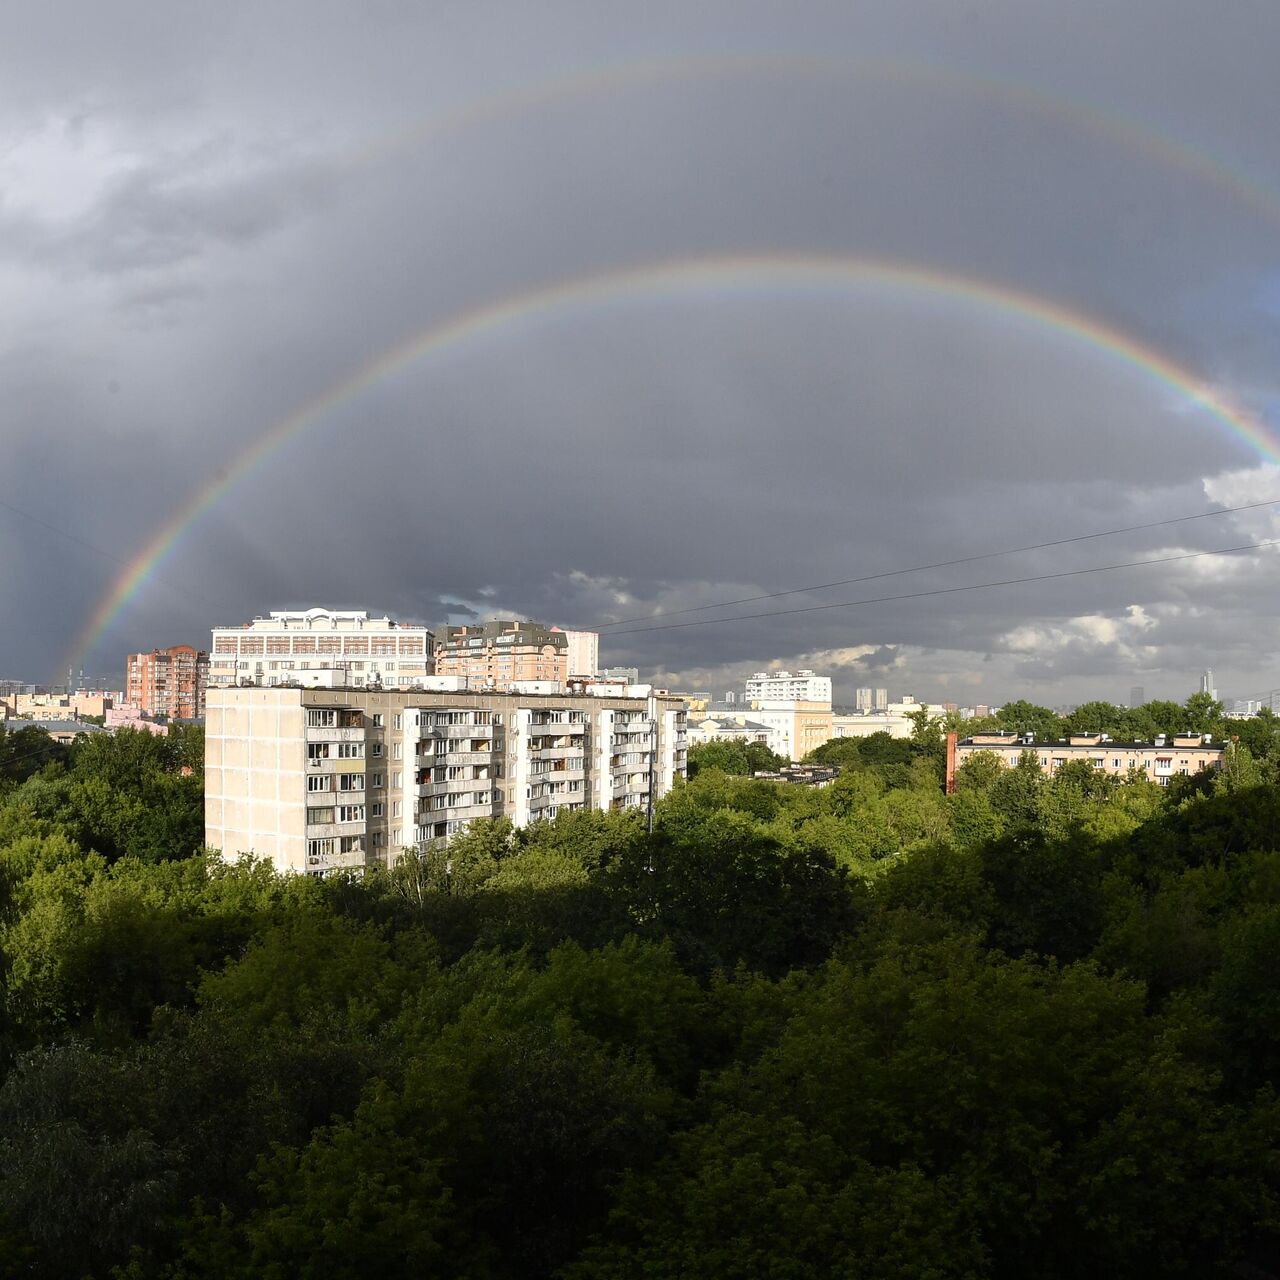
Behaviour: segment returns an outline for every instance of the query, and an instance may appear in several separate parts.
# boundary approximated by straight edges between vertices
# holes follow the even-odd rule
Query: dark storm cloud
[[[509,5],[41,6],[0,55],[0,257],[0,373],[6,392],[0,499],[26,500],[121,561],[135,557],[162,523],[274,423],[409,336],[519,291],[639,263],[779,249],[900,260],[1043,296],[1155,346],[1247,406],[1275,405],[1280,144],[1274,130],[1280,15],[1260,6],[936,4],[823,5]],[[89,659],[114,670],[127,647],[198,639],[208,626],[287,604],[356,604],[431,621],[509,611],[580,626],[876,573],[1268,496],[1280,488],[1249,448],[1174,390],[1079,340],[975,300],[863,285],[821,289],[775,279],[747,288],[677,288],[548,308],[427,356],[326,412],[191,526]],[[602,655],[673,681],[728,686],[770,662],[827,666],[844,696],[867,679],[935,698],[1124,696],[1129,682],[1176,694],[1210,661],[1224,690],[1273,684],[1276,560],[1265,553],[709,626],[604,636]],[[117,569],[113,561],[10,515],[0,519],[0,673],[51,674]],[[1270,518],[1243,516],[742,606],[742,613],[893,595],[1277,537]]]

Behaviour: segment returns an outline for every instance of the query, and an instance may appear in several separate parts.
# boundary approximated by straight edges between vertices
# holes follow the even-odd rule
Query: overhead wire
[[[858,607],[863,605],[887,603],[1071,578],[1132,568],[1144,567],[1240,553],[1280,545],[1280,539],[1270,539],[1254,543],[1219,549],[1186,553],[999,580],[991,582],[936,588],[887,596],[874,597],[732,616],[653,625],[609,633],[614,636],[736,623],[758,619]]]
[[[598,623],[584,629],[601,631],[606,628],[651,621],[658,617],[667,618],[794,595],[831,589],[920,572],[960,566],[992,559],[1159,528],[1186,522],[1280,505],[1280,498],[1195,513],[1085,534],[1076,535],[1023,546],[879,572],[837,581],[792,588],[706,604]]]

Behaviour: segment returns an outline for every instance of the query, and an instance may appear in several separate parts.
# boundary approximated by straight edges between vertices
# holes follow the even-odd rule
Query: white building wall
[[[746,682],[745,697],[748,702],[754,703],[766,700],[792,700],[830,703],[832,695],[831,679],[808,670],[802,670],[795,673],[786,671],[768,672],[759,672]]]

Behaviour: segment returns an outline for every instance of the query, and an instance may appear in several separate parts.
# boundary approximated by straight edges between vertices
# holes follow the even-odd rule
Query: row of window
[[[334,806],[311,807],[307,809],[307,824],[312,825],[325,825],[337,822],[365,822],[366,809],[364,805],[347,804]],[[376,814],[380,814],[383,807],[380,803],[372,806]]]

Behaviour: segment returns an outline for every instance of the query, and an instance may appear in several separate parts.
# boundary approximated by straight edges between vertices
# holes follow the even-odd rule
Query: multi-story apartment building
[[[873,712],[886,712],[889,705],[888,690],[884,688],[860,687],[855,690],[855,707],[858,711],[866,713]]]
[[[124,693],[125,701],[147,715],[186,719],[198,719],[204,715],[205,692],[209,674],[209,654],[190,645],[179,645],[166,649],[156,649],[148,653],[135,653],[127,656]]]
[[[519,825],[566,810],[643,808],[672,788],[687,766],[687,725],[683,703],[667,695],[595,696],[586,693],[458,692],[228,686],[210,688],[206,724],[206,843],[229,858],[243,852],[270,859],[278,871],[316,873],[393,863],[405,846],[427,849],[443,844],[478,818],[506,815]]]
[[[954,790],[955,770],[977,752],[991,752],[1008,768],[1017,765],[1024,752],[1030,753],[1046,776],[1051,777],[1064,765],[1072,761],[1086,760],[1096,769],[1115,776],[1126,777],[1131,769],[1140,770],[1152,781],[1167,787],[1171,777],[1222,767],[1225,750],[1224,744],[1214,742],[1211,735],[1190,734],[1176,735],[1169,741],[1165,735],[1157,736],[1154,743],[1114,741],[1106,734],[1073,735],[1069,739],[1036,741],[1034,734],[993,733],[975,735],[960,741],[955,733],[948,735],[946,784],[948,792]]]
[[[366,611],[314,608],[303,611],[273,611],[246,624],[213,628],[208,684],[225,687],[242,683],[276,685],[299,680],[299,672],[336,669],[345,670],[347,683],[355,686],[412,687],[434,672],[434,636],[425,626],[398,622],[388,617],[371,617]]]
[[[813,671],[805,669],[792,673],[788,671],[756,672],[745,684],[745,700],[753,705],[766,700],[791,700],[831,704],[832,694],[831,678],[816,675]]]
[[[568,630],[563,632],[567,639],[567,674],[569,678],[591,678],[599,672],[599,636],[596,632],[573,630]],[[552,631],[562,630],[553,626]],[[633,679],[631,683],[638,682]]]
[[[564,684],[571,677],[594,677],[598,663],[598,637],[595,633],[569,631],[524,620],[496,620],[485,623],[446,627],[436,649],[436,670],[439,675],[464,677],[471,689],[506,690],[516,683],[537,680]]]

